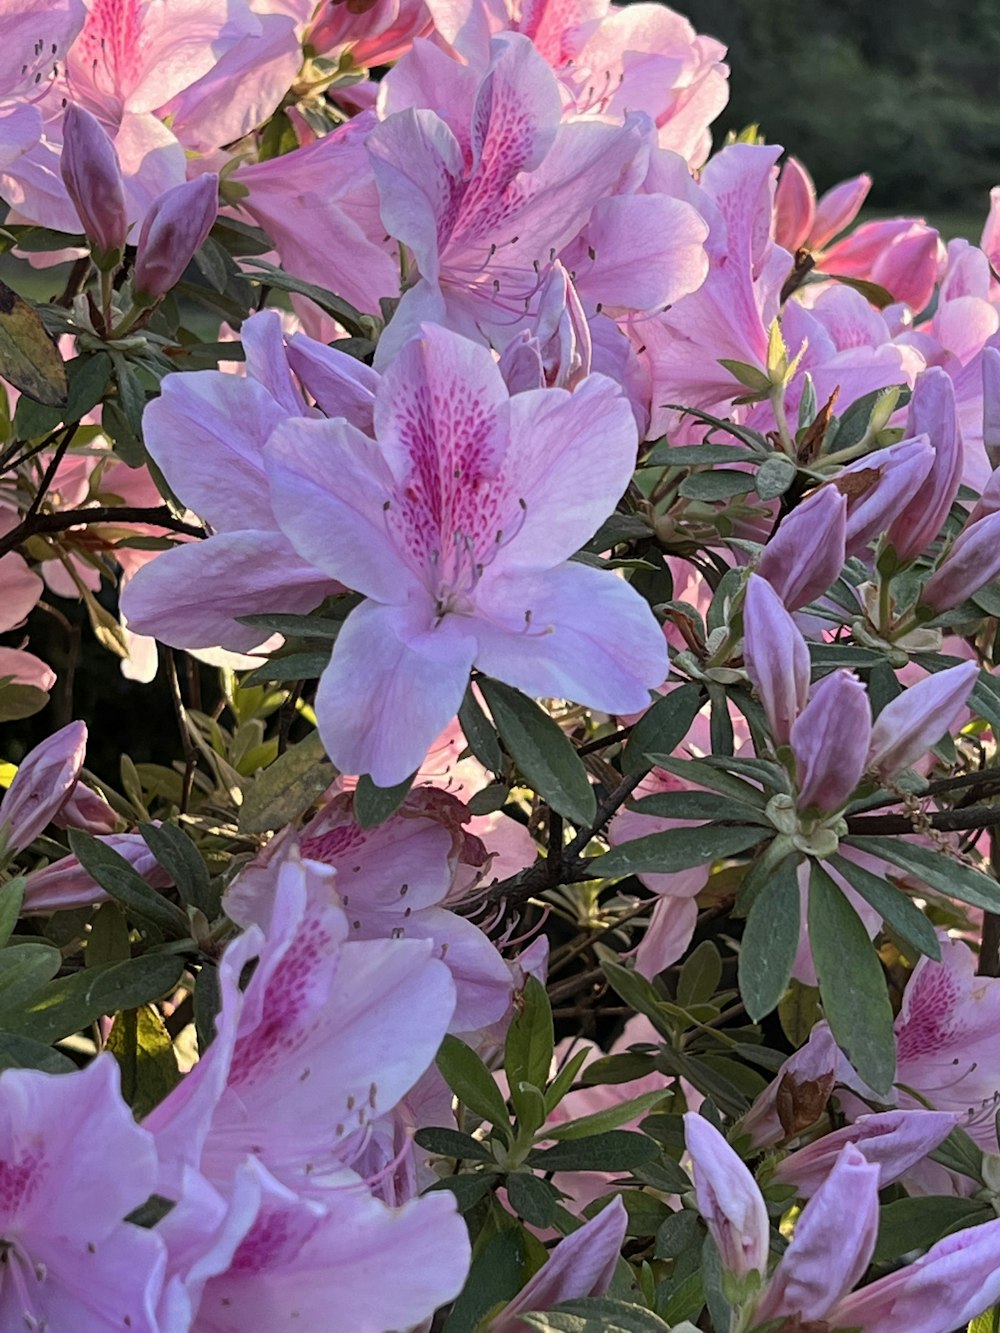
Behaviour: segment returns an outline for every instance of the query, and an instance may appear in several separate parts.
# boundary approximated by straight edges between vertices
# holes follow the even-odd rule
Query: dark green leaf
[[[650,1161],[659,1155],[658,1145],[646,1135],[638,1132],[618,1130],[611,1130],[585,1137],[558,1142],[552,1147],[542,1150],[533,1150],[528,1156],[528,1164],[542,1171],[625,1171]]]
[[[440,1156],[461,1160],[485,1162],[493,1162],[493,1156],[485,1145],[471,1136],[449,1128],[433,1126],[419,1129],[413,1137],[417,1145]]]
[[[323,287],[294,277],[262,259],[254,257],[246,267],[246,276],[252,281],[280,290],[304,295],[330,314],[353,336],[368,337],[373,334],[374,322],[371,316],[366,316],[341,298]]]
[[[189,924],[185,913],[148,884],[124,857],[107,844],[80,830],[70,830],[69,835],[70,848],[88,874],[113,898],[121,904],[130,915],[151,923],[171,938],[183,939],[189,935]]]
[[[334,779],[336,771],[326,758],[324,748],[317,732],[311,732],[305,739],[291,747],[258,775],[246,790],[237,825],[241,833],[261,833],[279,828],[297,818],[318,798]]]
[[[49,693],[34,686],[8,681],[0,680],[0,723],[19,720],[35,715],[49,703]]]
[[[205,862],[189,837],[176,824],[164,823],[160,825],[142,824],[138,830],[160,865],[166,870],[184,901],[202,911],[209,921],[214,920],[220,909],[219,893],[212,888],[212,880]]]
[[[882,917],[887,927],[918,952],[938,961],[941,957],[940,943],[933,925],[919,908],[906,894],[866,868],[839,854],[830,858],[829,862],[848,882]]]
[[[46,944],[32,943],[16,943],[0,950],[0,1010],[9,1010],[31,999],[56,975],[63,960],[59,949]]]
[[[984,1184],[984,1152],[964,1129],[957,1126],[930,1156],[934,1160],[947,1168],[981,1184]]]
[[[895,1046],[893,1016],[882,969],[866,929],[853,907],[822,866],[814,862],[810,880],[808,920],[809,935],[824,1013],[837,1043],[862,1079],[877,1093],[884,1094],[891,1088],[895,1072]]]
[[[767,880],[749,913],[744,930],[739,958],[739,989],[749,1016],[756,1023],[774,1009],[788,986],[798,947],[800,931],[800,893],[798,881],[798,858],[790,856],[782,861]]]
[[[18,920],[22,908],[25,888],[25,880],[23,876],[18,876],[0,887],[0,948],[7,943]]]
[[[535,703],[513,688],[487,677],[480,677],[479,684],[502,740],[530,785],[554,809],[580,827],[588,827],[596,817],[596,798],[581,760],[566,736],[555,722]]]
[[[472,1208],[491,1191],[498,1181],[498,1176],[487,1173],[465,1173],[446,1177],[433,1183],[428,1189],[433,1190],[446,1189],[455,1195],[458,1211],[463,1213]]]
[[[549,1182],[529,1172],[517,1171],[507,1176],[505,1183],[509,1202],[515,1213],[530,1225],[541,1228],[551,1227],[555,1218],[560,1195]]]
[[[757,823],[763,822],[766,818],[759,809],[738,802],[732,797],[713,792],[699,791],[672,791],[652,794],[631,802],[629,808],[639,813],[663,818],[698,821],[719,821],[731,819]]]
[[[649,767],[651,754],[670,754],[686,737],[704,700],[704,692],[698,683],[689,683],[672,690],[657,699],[633,728],[623,755],[622,769],[628,775]]]
[[[199,1052],[202,1056],[215,1037],[215,1021],[221,1006],[221,995],[217,967],[206,963],[200,969],[196,977],[193,994],[194,1019]]]
[[[27,1006],[14,1010],[0,1009],[0,1027],[31,1037],[38,1041],[52,1043],[84,1029],[102,1017],[158,999],[176,988],[184,969],[184,960],[177,955],[148,954],[141,957],[105,967],[88,969],[71,976],[53,981]]]
[[[620,845],[589,863],[588,870],[592,877],[606,878],[645,873],[671,873],[703,865],[710,866],[714,861],[740,853],[760,843],[768,835],[761,826],[730,826],[718,824],[706,824],[694,827],[674,829],[648,835]]]
[[[84,956],[85,967],[96,967],[127,960],[131,955],[130,931],[122,907],[116,901],[106,901],[100,905],[92,919]]]
[[[15,1068],[34,1069],[49,1073],[58,1074],[74,1072],[77,1067],[70,1058],[46,1044],[27,1037],[7,1032],[0,1032],[0,1069]]]
[[[686,1249],[696,1246],[700,1249],[703,1239],[702,1229],[697,1214],[687,1209],[671,1214],[660,1227],[656,1237],[654,1257],[658,1259],[674,1259]]]
[[[547,1126],[543,1132],[545,1138],[562,1142],[584,1139],[616,1129],[638,1119],[662,1101],[667,1093],[665,1089],[644,1093],[626,1101],[618,1102],[604,1109],[570,1121],[553,1126]]]
[[[1000,885],[989,876],[946,854],[901,839],[884,836],[857,836],[845,840],[846,845],[854,846],[869,854],[883,858],[942,894],[973,906],[1000,913]]]
[[[626,1052],[600,1058],[588,1064],[580,1077],[581,1082],[588,1086],[607,1084],[614,1085],[632,1081],[646,1076],[654,1071],[654,1056],[633,1052]]]
[[[485,1243],[476,1246],[467,1280],[444,1325],[442,1333],[470,1333],[481,1328],[482,1322],[486,1317],[515,1296],[527,1277],[529,1239],[523,1227],[515,1225],[493,1234]]]
[[[797,469],[794,463],[785,455],[775,454],[767,459],[758,470],[755,489],[762,500],[774,499],[786,493],[796,479]]]
[[[912,1250],[928,1248],[945,1235],[964,1226],[975,1225],[993,1218],[991,1210],[981,1201],[963,1197],[941,1196],[903,1198],[883,1206],[879,1213],[878,1241],[873,1256],[874,1262],[887,1262],[898,1259]]]
[[[715,469],[710,471],[692,473],[680,484],[679,493],[686,498],[704,501],[720,501],[748,493],[754,489],[755,478],[751,472],[730,471],[723,469]]]
[[[551,1008],[545,988],[534,976],[528,976],[521,994],[520,1001],[506,1035],[504,1065],[509,1087],[524,1081],[540,1089],[545,1087],[548,1082],[554,1046],[554,1032]]]
[[[4,283],[0,281],[0,376],[21,392],[39,403],[53,407],[65,406],[68,394],[67,374],[61,355],[34,308]]]
[[[243,680],[244,686],[278,682],[318,679],[326,669],[330,661],[330,651],[309,651],[293,652],[271,658],[263,665],[252,670]]]
[[[480,705],[471,686],[467,690],[458,714],[458,720],[467,743],[473,753],[487,769],[495,774],[500,773],[503,763],[497,735]]]
[[[48,434],[64,422],[69,423],[78,421],[95,407],[102,399],[111,374],[111,360],[105,352],[76,356],[66,363],[68,390],[65,406],[47,407],[26,397],[19,400],[14,418],[14,427],[19,438],[27,440],[36,439]]]
[[[762,811],[766,806],[767,796],[757,787],[734,775],[736,761],[732,759],[722,761],[734,771],[709,763],[707,759],[680,759],[666,752],[653,754],[649,756],[657,766],[695,787],[707,787],[724,795],[730,796],[741,803],[754,805]]]
[[[722,974],[722,959],[716,946],[711,940],[705,940],[695,948],[685,961],[678,978],[677,989],[677,1003],[686,1008],[710,1001],[718,989]]]
[[[300,615],[269,613],[236,617],[239,623],[296,639],[313,639],[325,641],[334,641],[343,627],[344,621],[335,618]]]
[[[640,466],[674,466],[681,467],[732,463],[760,459],[759,451],[735,445],[708,444],[685,446],[672,446],[665,440],[657,443]]]
[[[445,1036],[437,1057],[437,1065],[447,1084],[460,1101],[482,1119],[510,1137],[510,1122],[505,1102],[493,1076],[477,1054],[469,1046],[450,1034]]]
[[[410,792],[415,773],[402,782],[387,788],[376,786],[368,775],[362,775],[355,790],[353,804],[353,813],[358,823],[364,828],[376,827],[391,817],[399,808]]]
[[[181,1076],[172,1042],[161,1015],[152,1005],[145,1005],[116,1015],[106,1047],[114,1056],[120,1066],[122,1095],[131,1108],[136,1118],[140,1120],[164,1099],[180,1081]]]

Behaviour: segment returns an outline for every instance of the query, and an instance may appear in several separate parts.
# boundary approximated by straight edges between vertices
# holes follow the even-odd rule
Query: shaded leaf
[[[751,908],[744,929],[739,957],[739,989],[750,1018],[756,1023],[775,1008],[787,988],[798,948],[800,932],[800,893],[798,881],[798,858],[787,857],[773,870]]]
[[[368,775],[361,775],[354,793],[353,812],[358,823],[364,828],[374,827],[386,821],[398,810],[410,791],[415,773],[402,782],[391,787],[385,788],[377,786]]]
[[[66,406],[69,389],[66,370],[61,356],[35,309],[4,283],[0,281],[0,375],[19,391],[39,403],[52,407]]]
[[[761,826],[730,826],[718,824],[707,824],[695,827],[674,829],[648,835],[620,845],[589,863],[588,870],[593,877],[609,878],[642,873],[670,873],[703,865],[708,866],[717,860],[745,851],[761,842],[768,835]]]
[[[698,683],[689,683],[672,690],[657,699],[633,727],[622,760],[623,772],[628,775],[649,767],[651,755],[671,753],[686,737],[704,700],[704,692]]]
[[[280,827],[297,818],[318,798],[334,779],[337,771],[327,759],[318,733],[314,731],[299,743],[291,747],[258,775],[246,788],[238,820],[240,833],[263,833]]]
[[[131,916],[140,918],[154,925],[169,937],[181,939],[189,935],[189,924],[185,913],[148,884],[123,856],[107,844],[80,830],[70,830],[69,835],[70,848],[88,874],[113,898],[121,904]]]

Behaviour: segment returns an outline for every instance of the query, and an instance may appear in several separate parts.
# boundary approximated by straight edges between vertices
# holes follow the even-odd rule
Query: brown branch
[[[63,532],[75,527],[102,524],[147,524],[194,537],[203,537],[207,535],[203,529],[177,519],[168,507],[100,506],[42,514],[38,513],[30,514],[15,528],[0,538],[0,557],[14,549],[34,535]]]
[[[991,828],[1000,824],[1000,806],[973,806],[968,808],[930,813],[926,818],[931,828],[941,832],[956,832]],[[913,819],[907,815],[890,814],[878,816],[855,815],[847,818],[848,831],[853,836],[862,836],[908,834],[916,831]]]

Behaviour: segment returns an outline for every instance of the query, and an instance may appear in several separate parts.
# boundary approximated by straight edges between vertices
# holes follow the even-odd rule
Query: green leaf
[[[0,946],[6,945],[19,918],[23,902],[25,887],[25,877],[19,876],[0,886]]]
[[[862,1079],[878,1094],[885,1094],[891,1088],[895,1072],[895,1046],[892,1011],[882,969],[865,927],[850,903],[822,866],[814,862],[810,880],[808,920],[809,935],[824,1013],[837,1043]]]
[[[344,620],[315,616],[270,613],[248,615],[236,617],[238,623],[297,639],[314,639],[326,642],[335,640],[343,627]]]
[[[49,693],[34,686],[15,683],[8,678],[0,681],[0,722],[16,721],[32,716],[42,710],[49,703]]]
[[[576,1051],[573,1055],[562,1067],[545,1091],[544,1097],[547,1114],[551,1114],[553,1110],[563,1099],[569,1091],[587,1058],[589,1052],[586,1047]]]
[[[645,873],[671,873],[703,865],[708,866],[717,860],[735,855],[759,844],[768,835],[761,826],[748,827],[707,824],[689,828],[680,828],[648,835],[620,845],[588,863],[588,871],[594,878],[608,878]]]
[[[658,1259],[673,1259],[679,1256],[683,1251],[693,1247],[701,1248],[703,1235],[697,1214],[687,1209],[669,1215],[660,1227],[656,1235],[654,1257]]]
[[[957,859],[917,844],[886,836],[852,836],[844,842],[872,855],[881,857],[944,895],[992,912],[1000,912],[1000,885],[989,876],[978,871]]]
[[[602,1298],[592,1298],[564,1302],[548,1311],[519,1316],[522,1322],[539,1333],[669,1333],[670,1326],[648,1309],[630,1303]]]
[[[728,768],[724,768],[711,764],[705,759],[680,759],[667,752],[648,756],[656,765],[693,786],[701,786],[731,797],[739,802],[752,805],[763,811],[769,798],[759,788],[735,775],[735,761],[729,758],[725,762]]]
[[[323,674],[330,662],[330,651],[309,651],[293,652],[271,658],[261,666],[256,668],[243,678],[243,686],[249,686],[267,683],[317,679]]]
[[[518,1171],[507,1175],[505,1183],[509,1202],[515,1213],[530,1225],[541,1228],[548,1228],[553,1224],[560,1197],[558,1191],[549,1182],[527,1171]]]
[[[797,468],[791,460],[783,455],[775,454],[767,459],[758,470],[755,487],[759,497],[764,500],[774,499],[786,493],[795,481],[797,474]]]
[[[440,1156],[459,1160],[485,1162],[494,1162],[494,1156],[485,1145],[471,1136],[449,1128],[436,1126],[419,1129],[413,1137],[417,1145]]]
[[[0,1027],[46,1043],[52,1043],[82,1030],[100,1018],[159,999],[176,988],[184,969],[184,959],[173,954],[148,954],[141,957],[100,968],[86,969],[74,975],[51,982],[28,1006],[13,1010],[0,1007]]]
[[[995,1305],[987,1311],[973,1319],[968,1325],[967,1333],[1000,1333],[1000,1305]]]
[[[551,1008],[545,988],[535,977],[528,975],[514,1017],[509,1026],[505,1043],[504,1066],[510,1088],[521,1082],[530,1083],[541,1090],[548,1083],[554,1046],[554,1032]]]
[[[964,1129],[956,1127],[942,1143],[930,1155],[932,1159],[949,1169],[981,1184],[985,1184],[984,1171],[984,1152]]]
[[[560,728],[538,705],[510,686],[484,676],[478,682],[502,740],[530,785],[552,808],[582,828],[592,824],[596,816],[596,798],[581,760],[569,740]]]
[[[215,1022],[221,1006],[221,992],[217,967],[207,963],[199,969],[195,982],[193,996],[194,1019],[199,1052],[202,1056],[215,1037]]]
[[[498,1184],[499,1177],[493,1173],[478,1172],[452,1175],[435,1182],[429,1187],[429,1191],[445,1189],[454,1194],[458,1211],[464,1213],[474,1207]]]
[[[45,1044],[27,1037],[7,1032],[0,1032],[0,1069],[14,1068],[35,1069],[45,1072],[57,1074],[74,1072],[77,1068],[74,1062],[67,1056]]]
[[[798,881],[798,858],[790,856],[782,861],[767,880],[749,912],[743,934],[739,957],[739,990],[751,1019],[756,1023],[774,1009],[788,986],[798,947],[800,931],[800,893]]]
[[[503,760],[496,732],[483,711],[470,684],[465,694],[458,716],[460,726],[467,743],[473,753],[488,770],[495,774],[501,773]]]
[[[131,1108],[137,1120],[141,1120],[177,1086],[181,1078],[174,1047],[161,1015],[152,1005],[145,1005],[117,1014],[106,1047],[114,1056],[120,1066],[122,1095]]]
[[[868,903],[881,915],[886,926],[917,952],[939,962],[941,957],[940,943],[933,925],[919,908],[906,894],[866,868],[838,854],[829,858],[829,862]]]
[[[122,905],[130,915],[151,923],[170,938],[182,939],[189,936],[190,929],[188,919],[182,910],[149,885],[124,857],[107,844],[80,830],[70,830],[69,835],[70,848],[85,870],[108,894]]]
[[[89,968],[125,961],[131,957],[130,933],[124,912],[116,901],[106,901],[100,905],[92,918],[84,955],[85,966]]]
[[[528,1276],[529,1238],[523,1227],[514,1225],[492,1235],[484,1244],[476,1244],[468,1277],[443,1327],[442,1333],[472,1333],[480,1328],[484,1319],[514,1297]]]
[[[733,797],[705,791],[674,791],[654,793],[631,802],[628,807],[638,813],[669,819],[718,821],[735,818],[743,821],[757,823],[768,822],[763,812],[752,806],[736,802]]]
[[[214,920],[220,909],[220,895],[213,887],[207,865],[189,837],[176,824],[164,823],[159,825],[141,824],[139,830],[144,840],[160,865],[167,871],[183,900],[203,912],[209,921]]]
[[[56,975],[62,962],[62,956],[59,949],[43,943],[25,943],[10,945],[0,951],[0,1009],[8,1010],[31,999]]]
[[[95,407],[102,399],[111,375],[111,360],[105,352],[76,356],[65,364],[68,384],[68,396],[64,406],[45,406],[25,396],[19,400],[14,417],[14,428],[18,437],[27,440],[36,439],[48,434],[62,423],[78,421]]]
[[[659,1156],[659,1146],[643,1132],[612,1130],[579,1138],[557,1142],[552,1148],[531,1150],[527,1159],[529,1165],[545,1172],[558,1171],[625,1171],[651,1161]]]
[[[324,749],[318,733],[313,731],[303,740],[290,748],[259,774],[246,789],[238,820],[240,833],[261,833],[279,828],[297,818],[318,798],[334,779],[336,771],[326,758]]]
[[[406,798],[412,786],[415,774],[407,778],[403,782],[387,788],[379,787],[372,782],[370,775],[362,775],[355,790],[353,804],[353,813],[358,823],[364,828],[371,828],[382,824],[396,812]]]
[[[797,1049],[806,1042],[812,1029],[822,1018],[818,989],[792,978],[788,987],[778,1006],[778,1014],[782,1029],[791,1044]]]
[[[760,459],[759,451],[735,445],[708,444],[685,446],[672,446],[665,440],[660,440],[640,465],[641,467],[660,466],[676,466],[680,467],[722,464]]]
[[[635,1052],[623,1052],[623,1053],[602,1057],[591,1062],[581,1074],[581,1082],[588,1086],[596,1086],[604,1084],[616,1085],[647,1076],[655,1071],[654,1056]],[[621,969],[627,973],[628,969]]]
[[[633,727],[621,761],[625,775],[633,774],[649,767],[650,756],[654,754],[669,754],[680,745],[688,733],[704,701],[704,692],[698,683],[690,683],[679,687],[658,698]]]
[[[437,1055],[437,1065],[448,1086],[461,1102],[482,1119],[500,1130],[510,1140],[510,1120],[504,1099],[492,1074],[480,1058],[471,1048],[454,1036],[447,1034]]]
[[[704,940],[685,960],[678,979],[676,996],[678,1004],[686,1008],[709,1002],[718,989],[722,974],[722,961],[718,949],[712,941]]]
[[[665,1088],[645,1093],[629,1100],[617,1103],[603,1110],[554,1126],[546,1126],[540,1136],[561,1142],[578,1140],[617,1129],[633,1120],[637,1120],[662,1101],[669,1091]]]
[[[245,274],[252,282],[292,293],[306,296],[339,321],[348,332],[354,336],[367,338],[374,334],[376,322],[371,316],[364,315],[337,295],[318,285],[296,278],[263,259],[255,257],[245,265]]]
[[[704,1282],[701,1273],[696,1271],[690,1274],[677,1284],[661,1307],[664,1318],[672,1325],[698,1317],[705,1303]]]
[[[710,471],[696,472],[684,479],[679,488],[679,494],[685,498],[709,502],[721,501],[748,493],[754,489],[755,479],[753,473],[718,469]]]
[[[34,308],[4,283],[0,281],[0,375],[22,393],[39,403],[53,407],[65,406],[68,395],[68,383],[66,371],[61,355]]]
[[[952,1231],[988,1220],[994,1216],[987,1205],[971,1198],[947,1196],[904,1197],[879,1209],[878,1241],[873,1256],[874,1262],[888,1262],[898,1259],[912,1250],[927,1248]]]

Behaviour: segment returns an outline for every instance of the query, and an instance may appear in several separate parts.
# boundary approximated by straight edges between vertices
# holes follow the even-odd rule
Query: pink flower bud
[[[958,720],[978,675],[978,665],[973,662],[966,662],[927,677],[897,696],[882,711],[873,726],[868,766],[876,769],[882,778],[888,779],[917,762]]]
[[[869,543],[887,529],[898,514],[908,505],[922,485],[934,462],[934,452],[925,436],[910,440],[905,440],[863,458],[843,469],[832,484],[847,497],[846,550],[848,555],[856,554],[865,549]]]
[[[807,702],[810,677],[810,661],[806,643],[777,594],[766,580],[752,573],[748,581],[744,609],[744,654],[746,669],[766,712],[775,743],[780,746],[788,743],[793,722]]]
[[[775,192],[775,239],[779,245],[793,253],[807,244],[812,229],[816,205],[815,186],[806,168],[796,158],[789,156],[784,163]]]
[[[834,487],[824,486],[793,510],[780,524],[775,535],[766,546],[756,567],[756,573],[769,582],[788,610],[795,611],[826,591],[839,575],[846,559],[845,548],[847,501]]]
[[[826,1024],[821,1022],[812,1029],[808,1041],[785,1061],[772,1081],[756,1100],[741,1122],[740,1129],[750,1135],[753,1145],[758,1148],[772,1146],[787,1138],[794,1137],[814,1125],[824,1111],[837,1078],[837,1073],[843,1058]]]
[[[908,504],[892,521],[888,529],[889,539],[902,560],[909,561],[920,555],[937,536],[950,510],[960,484],[964,460],[953,382],[941,367],[931,367],[917,377],[908,413],[907,436],[928,438],[934,450],[934,457],[926,477]]]
[[[920,601],[938,614],[958,605],[1000,575],[1000,512],[994,512],[967,525],[947,554],[939,567],[924,586]]]
[[[922,312],[931,300],[944,251],[938,232],[919,221],[914,223],[910,231],[899,238],[880,254],[872,267],[871,276],[874,281],[888,290],[896,300],[904,302],[916,313]]]
[[[71,794],[84,759],[87,739],[87,728],[83,722],[75,721],[51,735],[25,757],[0,804],[0,833],[7,831],[6,851],[18,852],[28,846],[49,824]]]
[[[810,244],[813,249],[822,249],[834,237],[844,230],[855,218],[871,188],[872,180],[866,173],[837,184],[825,193],[818,201],[810,236]]]
[[[97,119],[80,105],[71,102],[65,112],[63,124],[63,146],[60,161],[60,171],[67,191],[79,216],[83,230],[91,246],[95,263],[102,269],[116,268],[125,245],[128,223],[120,163],[113,143]]]
[[[1000,511],[1000,469],[996,469],[990,476],[978,501],[971,512],[966,527],[970,527],[981,519]]]
[[[850,1291],[867,1269],[877,1239],[879,1168],[871,1163],[853,1146],[844,1147],[833,1169],[797,1221],[791,1242],[776,1270],[754,1315],[757,1324],[783,1317],[807,1323],[823,1320],[839,1299]]]
[[[218,208],[218,175],[209,173],[168,190],[153,203],[143,222],[138,240],[134,279],[134,289],[137,300],[144,304],[154,304],[176,285],[193,256],[203,243],[216,219]]]
[[[836,670],[817,684],[808,703],[791,728],[791,743],[796,761],[799,808],[815,807],[826,812],[837,810],[853,793],[865,770],[872,729],[870,707],[864,685],[848,670]]]
[[[900,1178],[942,1142],[960,1120],[956,1113],[924,1110],[893,1110],[885,1113],[860,1116],[855,1122],[818,1139],[783,1160],[775,1170],[774,1181],[795,1185],[799,1198],[809,1198],[821,1187],[846,1146],[853,1143],[868,1161],[879,1168],[879,1190]]]
[[[769,1246],[769,1222],[764,1200],[751,1173],[720,1132],[700,1115],[688,1112],[684,1117],[686,1149],[691,1159],[698,1208],[719,1251],[724,1269],[740,1278],[754,1270],[763,1273],[766,1269]]]

